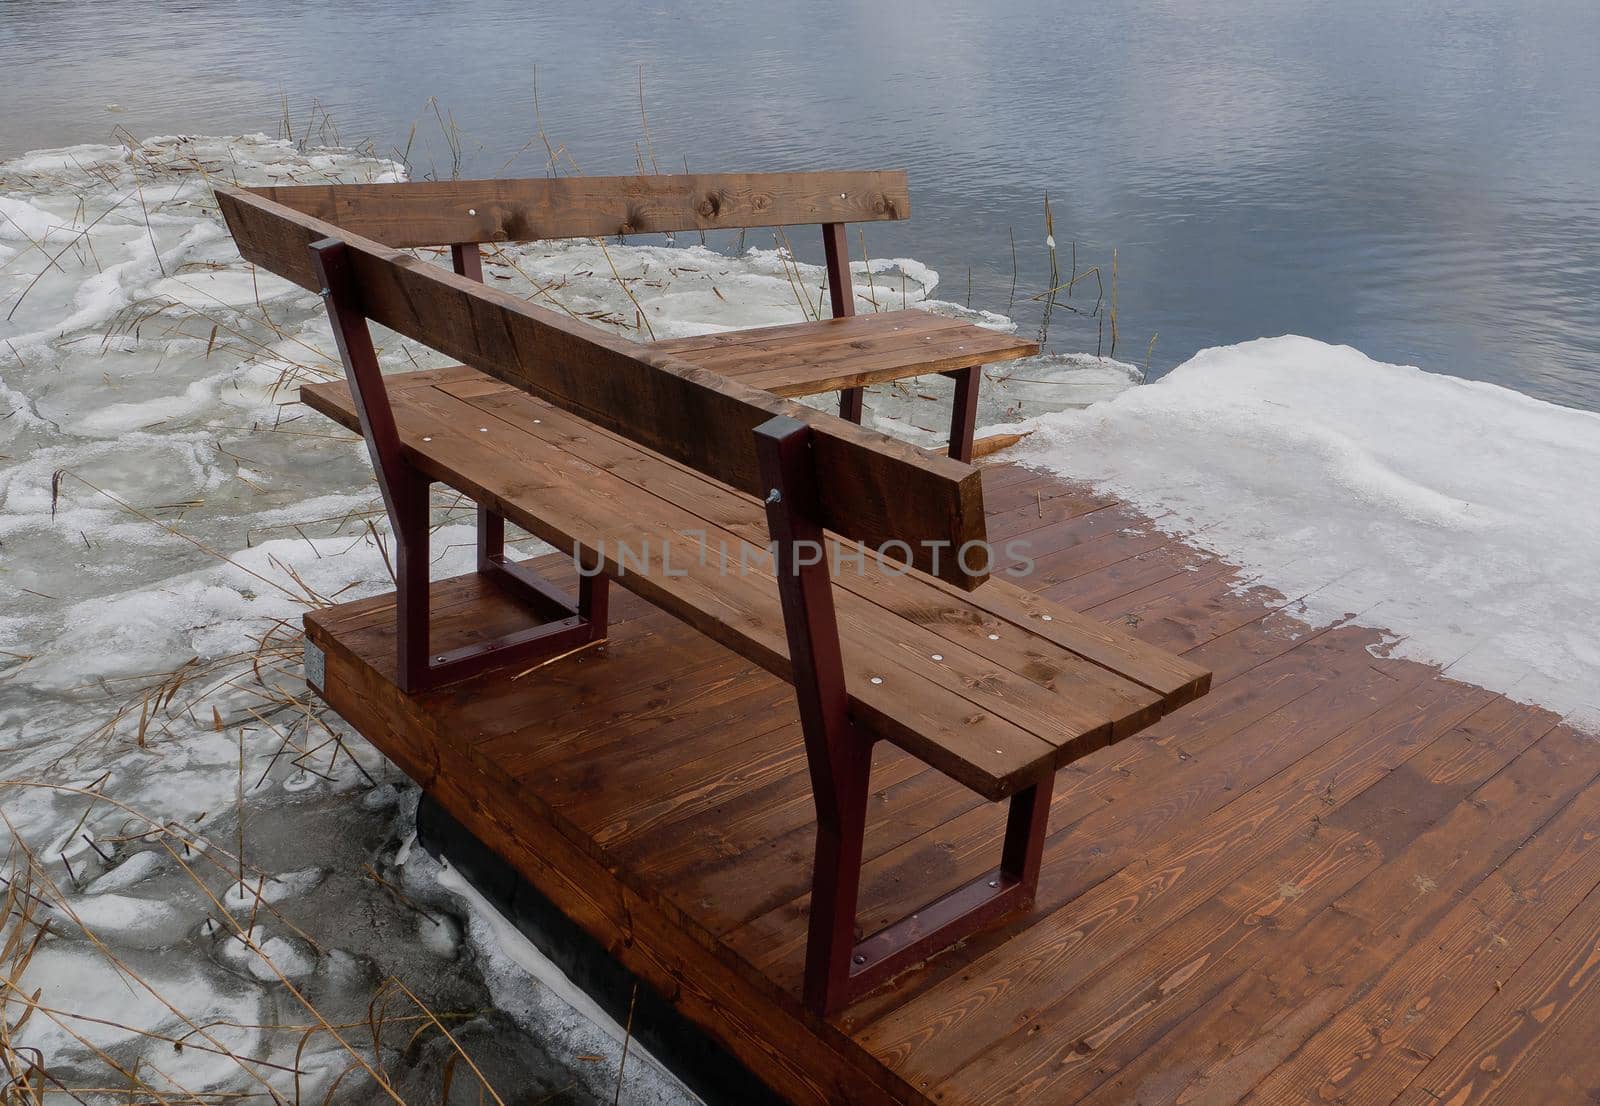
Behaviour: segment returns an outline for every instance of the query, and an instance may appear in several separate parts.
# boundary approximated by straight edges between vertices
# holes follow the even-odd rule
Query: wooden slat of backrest
[[[987,574],[968,571],[956,550],[986,537],[980,472],[968,465],[942,457],[607,334],[252,193],[218,187],[218,201],[243,257],[310,290],[321,290],[307,246],[328,236],[346,241],[368,318],[745,492],[763,495],[752,430],[778,413],[802,420],[813,428],[813,450],[827,528],[872,547],[904,542],[914,566],[969,591],[983,582]]]
[[[904,170],[745,174],[699,174],[262,187],[250,191],[364,237],[398,247],[474,242],[524,241],[710,229],[821,224],[906,219],[911,209]]]

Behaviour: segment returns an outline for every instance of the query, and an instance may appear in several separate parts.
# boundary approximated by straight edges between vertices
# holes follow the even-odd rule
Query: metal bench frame
[[[1049,772],[1011,797],[1000,862],[994,869],[858,942],[855,934],[874,737],[851,722],[829,567],[815,551],[826,548],[818,511],[819,484],[810,453],[811,427],[780,415],[755,429],[762,474],[769,488],[765,502],[797,698],[817,814],[817,832],[803,994],[806,1004],[825,1017],[839,1011],[861,994],[1007,913],[1029,907],[1035,897],[1055,774]]]
[[[504,665],[549,657],[605,637],[610,579],[599,573],[581,575],[576,603],[552,582],[505,555],[505,518],[480,504],[477,509],[477,571],[517,598],[545,621],[494,640],[465,646],[438,655],[429,650],[429,489],[433,481],[406,460],[355,280],[350,272],[346,243],[330,237],[310,244],[333,331],[395,540],[397,685],[412,694]],[[453,248],[457,272],[482,280],[474,245],[469,252]]]
[[[975,422],[982,375],[982,366],[973,366],[941,374],[954,380],[955,384],[947,455],[968,464],[972,461]],[[856,314],[845,223],[822,224],[826,274],[832,317],[840,318]],[[860,425],[864,412],[864,388],[851,388],[840,391],[839,414],[843,418]]]

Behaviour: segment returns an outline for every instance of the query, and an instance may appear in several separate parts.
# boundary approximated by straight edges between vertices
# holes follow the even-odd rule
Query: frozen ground
[[[304,609],[387,587],[383,523],[359,441],[294,404],[295,385],[338,373],[316,297],[243,265],[214,212],[207,181],[395,180],[399,166],[345,151],[310,151],[251,137],[179,139],[39,152],[0,165],[0,835],[5,933],[24,942],[0,953],[10,1057],[72,1087],[131,1086],[143,1101],[192,1102],[271,1087],[286,1101],[391,1101],[436,1102],[446,1082],[460,1101],[480,1101],[474,1063],[507,1100],[612,1101],[622,1035],[406,840],[415,796],[404,779],[303,692],[298,624]],[[509,249],[488,259],[491,278],[550,307],[634,334],[672,335],[796,320],[816,309],[821,275],[752,234],[711,242]],[[1127,387],[1133,370],[1114,362],[1058,357],[1008,365],[987,387],[984,422],[1097,399]],[[859,304],[960,311],[929,299],[938,277],[913,261],[858,263]],[[869,396],[875,420],[908,438],[929,437],[945,423],[944,380]],[[634,1047],[623,1072],[625,1103],[680,1102],[690,1097]],[[438,500],[440,576],[465,570],[473,537],[457,504]],[[390,335],[382,339],[385,363],[399,370],[439,359]]]
[[[1260,573],[1260,581],[1302,601],[1301,614],[1315,624],[1345,617],[1395,633],[1390,652],[1445,666],[1451,676],[1544,706],[1600,733],[1600,435],[1600,415],[1550,404],[1501,387],[1373,361],[1356,350],[1294,336],[1205,350],[1161,380],[1081,411],[1042,415],[1014,458],[1113,490],[1191,538]]]

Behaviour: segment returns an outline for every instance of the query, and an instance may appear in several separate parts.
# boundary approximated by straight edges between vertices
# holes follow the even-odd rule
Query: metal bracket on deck
[[[320,693],[324,691],[326,671],[325,666],[325,653],[307,637],[304,642],[303,661],[305,680],[308,685]]]

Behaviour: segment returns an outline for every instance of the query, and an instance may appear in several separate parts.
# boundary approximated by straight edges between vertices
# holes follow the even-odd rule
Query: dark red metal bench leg
[[[1054,774],[1013,796],[1010,803],[1000,865],[857,943],[852,956],[850,985],[851,995],[862,993],[1006,915],[1028,908],[1034,901],[1045,838]]]
[[[946,374],[954,379],[955,385],[948,453],[954,459],[968,463],[972,461],[974,429],[982,372],[980,365]]]
[[[809,426],[782,415],[756,429],[769,529],[776,548],[776,573],[817,815],[817,832],[803,994],[806,1005],[826,1017],[840,1011],[857,995],[1007,913],[1030,906],[1035,894],[1046,830],[1053,774],[1012,797],[1000,865],[860,942],[854,938],[858,902],[873,740],[851,722],[812,461]]]
[[[841,318],[855,314],[853,286],[849,266],[849,254],[845,224],[834,223],[822,225],[827,280],[832,318]],[[863,416],[864,402],[864,388],[852,388],[840,390],[840,417],[859,424]]]
[[[345,242],[330,237],[309,245],[331,323],[395,540],[397,684],[403,691],[416,692],[493,668],[554,654],[605,636],[606,579],[585,579],[576,605],[550,582],[504,556],[504,519],[490,510],[479,508],[478,568],[548,620],[494,640],[469,644],[435,655],[429,641],[429,478],[410,464],[403,450]],[[474,272],[478,257],[476,245],[469,254],[453,246],[458,271]]]
[[[397,623],[396,641],[398,686],[407,691],[420,690],[428,686],[431,665],[429,649],[430,593],[429,564],[429,481],[408,466],[396,483],[395,504],[390,507],[391,527],[395,540],[396,601]]]
[[[851,724],[827,563],[815,554],[823,549],[808,425],[781,415],[755,431],[762,475],[769,492],[765,506],[777,557],[776,571],[817,816],[816,848],[803,994],[807,1005],[826,1014],[842,1006],[847,994],[862,854],[866,799],[872,743]]]
[[[520,597],[528,606],[545,617],[559,621],[578,617],[588,628],[588,636],[568,635],[576,644],[603,637],[607,624],[608,579],[602,575],[581,577],[579,601],[574,605],[566,594],[542,576],[506,556],[505,549],[505,518],[481,503],[477,510],[477,569]],[[456,273],[481,283],[483,279],[482,258],[479,245],[471,242],[451,245],[452,268]]]

